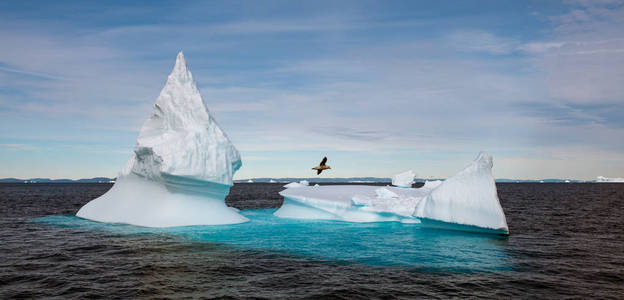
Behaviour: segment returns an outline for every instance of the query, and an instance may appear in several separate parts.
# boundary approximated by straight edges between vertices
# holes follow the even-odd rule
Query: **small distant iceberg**
[[[426,188],[433,189],[440,185],[444,181],[440,180],[433,180],[431,181],[425,181],[424,184],[423,188]]]
[[[250,179],[246,182],[249,183],[253,183],[255,182],[251,179]]]
[[[239,153],[209,111],[197,88],[182,52],[177,57],[175,65],[154,105],[152,113],[142,126],[134,151],[125,168],[121,170],[114,185],[108,192],[84,205],[77,213],[78,217],[102,222],[121,223],[150,227],[164,227],[198,225],[234,224],[248,221],[248,219],[226,205],[224,200],[233,184],[232,176],[242,165]]]
[[[624,183],[624,178],[610,178],[601,176],[597,176],[597,178],[595,182],[602,183]]]
[[[309,182],[305,180],[303,180],[299,182],[292,182],[285,185],[284,184],[284,188],[296,188],[304,186],[309,186]]]
[[[335,185],[312,187],[300,185],[288,187],[279,193],[284,197],[284,204],[274,213],[277,217],[308,219],[324,219],[354,222],[372,222],[397,221],[406,223],[421,222],[423,227],[428,227],[496,234],[508,235],[509,231],[505,216],[498,197],[495,182],[491,172],[494,160],[486,153],[482,151],[471,164],[455,175],[443,181],[427,181],[419,188],[387,186],[383,187],[362,185]],[[404,172],[399,174],[397,183],[402,186],[414,179]]]
[[[414,181],[415,174],[410,170],[405,172],[397,174],[392,177],[392,185],[399,187],[411,188]]]

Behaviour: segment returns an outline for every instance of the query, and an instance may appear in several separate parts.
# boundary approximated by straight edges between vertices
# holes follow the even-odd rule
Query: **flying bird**
[[[318,166],[312,168],[313,170],[317,170],[317,175],[320,175],[323,170],[327,169],[331,169],[332,168],[328,165],[326,165],[327,159],[327,157],[324,157]]]

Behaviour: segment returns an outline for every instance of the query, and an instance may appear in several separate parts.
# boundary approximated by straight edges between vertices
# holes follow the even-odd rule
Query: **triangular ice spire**
[[[141,128],[134,151],[125,168],[120,172],[115,184],[107,193],[91,201],[79,210],[77,216],[88,219],[105,222],[122,223],[153,227],[228,224],[244,222],[249,220],[225,205],[224,199],[229,192],[233,175],[242,165],[239,153],[222,130],[214,120],[203,101],[185,61],[182,51],[177,57],[175,65],[154,105],[152,113]]]
[[[175,65],[155,103],[152,113],[141,129],[135,150],[135,154],[129,163],[124,173],[132,172],[150,178],[159,178],[161,173],[192,178],[231,185],[234,172],[241,166],[240,155],[208,111],[187,65],[184,55],[181,51],[177,56]]]
[[[169,76],[168,80],[176,80],[184,82],[187,81],[193,81],[192,75],[187,65],[184,55],[182,51],[180,51],[177,56],[176,58],[176,62],[172,71],[170,75]]]
[[[493,159],[488,153],[481,152],[473,162],[458,173],[444,181],[432,191],[429,195],[419,202],[414,215],[425,220],[431,220],[490,229],[498,233],[509,234],[507,222],[498,197],[495,181],[492,175]],[[422,223],[426,225],[427,221]]]

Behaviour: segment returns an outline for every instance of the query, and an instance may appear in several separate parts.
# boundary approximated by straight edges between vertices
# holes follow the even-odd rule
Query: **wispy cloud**
[[[624,60],[623,11],[620,1],[571,1],[560,10],[527,11],[524,4],[492,4],[495,15],[466,9],[450,9],[445,5],[404,2],[312,5],[290,3],[286,5],[248,3],[241,10],[222,3],[137,7],[130,4],[121,9],[84,10],[84,4],[72,4],[72,11],[83,11],[54,22],[35,11],[29,12],[3,10],[0,15],[0,140],[15,154],[25,138],[38,139],[43,144],[73,143],[85,146],[70,148],[73,155],[87,159],[97,148],[109,171],[112,176],[128,157],[120,149],[131,148],[136,134],[167,76],[177,51],[184,50],[207,105],[246,159],[244,175],[280,167],[280,159],[266,153],[280,153],[296,164],[299,158],[327,153],[355,162],[390,157],[380,172],[390,172],[420,157],[438,161],[437,165],[422,163],[423,170],[441,175],[452,172],[453,159],[481,150],[489,150],[504,157],[496,165],[513,176],[513,168],[504,168],[505,156],[514,167],[524,162],[526,177],[532,164],[547,165],[546,160],[577,159],[583,151],[616,157],[623,125],[616,116],[624,98]],[[548,153],[567,148],[580,147],[575,156],[544,156],[532,160],[526,153]],[[49,8],[48,14],[65,16],[62,5]],[[624,166],[624,158],[613,165]]]
[[[32,151],[39,150],[40,148],[35,146],[23,144],[0,144],[0,146],[9,150],[14,151]]]
[[[512,38],[507,38],[498,36],[490,32],[484,31],[476,31],[461,31],[455,32],[447,36],[446,38],[451,45],[460,51],[477,52],[483,52],[493,54],[508,54],[518,49],[520,42]]]

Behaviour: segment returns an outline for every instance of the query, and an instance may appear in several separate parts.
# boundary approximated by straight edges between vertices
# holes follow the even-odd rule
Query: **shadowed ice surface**
[[[336,221],[286,219],[273,216],[274,209],[241,210],[243,215],[251,220],[247,223],[217,226],[194,226],[160,229],[149,228],[118,224],[99,223],[67,215],[40,217],[34,221],[51,225],[94,230],[101,230],[121,234],[169,234],[179,236],[188,240],[222,243],[236,247],[285,252],[292,255],[301,255],[307,257],[355,262],[381,266],[402,266],[438,270],[467,272],[480,271],[506,270],[513,268],[499,245],[507,240],[487,235],[420,228],[420,224],[407,224],[395,222],[363,223],[352,223]]]

